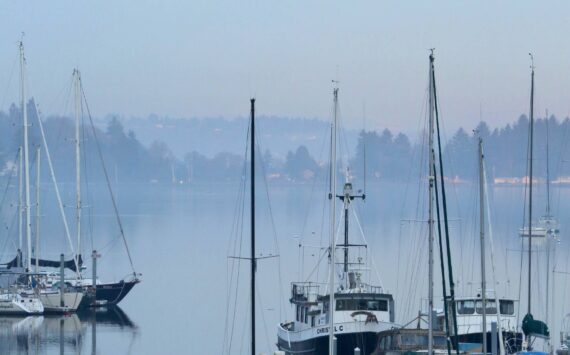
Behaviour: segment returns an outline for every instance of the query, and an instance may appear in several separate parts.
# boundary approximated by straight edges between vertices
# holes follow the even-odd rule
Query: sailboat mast
[[[530,127],[529,142],[529,153],[530,157],[529,162],[529,211],[528,230],[529,234],[528,243],[528,260],[529,258],[528,267],[528,314],[531,314],[531,293],[532,277],[531,273],[532,269],[532,200],[533,174],[533,145],[534,111],[534,67],[532,54],[530,54],[531,58],[531,87],[529,123]]]
[[[21,255],[23,247],[23,225],[22,227],[23,221],[23,184],[24,186],[23,179],[24,172],[23,163],[23,152],[22,146],[20,146],[18,156],[19,154],[19,192],[18,215],[18,235],[19,239],[18,254],[18,267],[22,267],[22,260]]]
[[[486,282],[485,259],[485,223],[484,200],[484,189],[483,160],[483,141],[481,137],[479,139],[479,173],[480,213],[480,237],[481,271],[481,286],[482,308],[482,346],[483,354],[487,354],[487,340],[486,303]]]
[[[337,128],[338,100],[338,87],[335,86],[333,90],[333,117],[331,143],[331,183],[329,195],[329,199],[331,200],[330,233],[330,258],[329,281],[329,348],[329,355],[334,355],[334,332],[335,288],[335,228],[336,224],[335,220],[336,214],[336,200],[335,196],[337,176],[336,163],[336,150]],[[338,84],[334,80],[333,83]]]
[[[344,228],[344,271],[348,276],[348,263],[349,257],[348,253],[349,241],[349,207],[351,195],[350,197],[350,191],[344,191],[344,217],[345,221]]]
[[[35,269],[36,273],[39,273],[39,261],[40,239],[40,173],[41,151],[41,147],[38,145],[36,159],[37,159],[36,166],[36,226],[35,247],[34,251],[35,261],[36,266]]]
[[[29,164],[28,128],[28,116],[26,102],[25,69],[25,64],[24,47],[23,42],[20,42],[20,46],[21,88],[21,100],[23,116],[24,140],[24,175],[25,183],[24,187],[25,191],[25,206],[24,204],[25,217],[27,249],[27,268],[29,272],[31,269],[31,231],[30,208],[30,187]]]
[[[255,98],[250,98],[251,108],[251,180],[251,291],[251,354],[255,355],[255,328],[256,330],[255,321],[255,277],[256,269],[255,246]]]
[[[546,110],[545,125],[546,123],[546,191],[547,195],[546,208],[546,222],[548,227],[546,235],[547,239],[546,241],[547,251],[546,281],[546,305],[545,320],[548,325],[549,319],[550,297],[550,259],[551,261],[550,254],[552,245],[551,238],[553,238],[553,234],[551,233],[553,226],[551,225],[552,219],[550,213],[550,193],[549,160],[549,137],[548,114],[548,110]]]
[[[429,232],[428,237],[429,251],[428,266],[429,270],[428,285],[428,355],[433,355],[433,279],[434,277],[433,273],[434,261],[433,254],[434,232],[434,218],[433,214],[434,202],[434,179],[435,175],[434,166],[434,106],[433,83],[434,57],[432,48],[429,58],[430,63],[429,74],[429,150],[429,174],[428,178],[429,186],[429,209],[428,224]]]
[[[546,110],[546,116],[545,120],[546,126],[546,190],[547,196],[546,207],[546,211],[547,217],[550,217],[550,183],[549,162],[549,123],[548,110]]]
[[[76,215],[77,237],[77,262],[79,265],[79,259],[81,255],[81,185],[81,174],[80,129],[80,108],[81,104],[80,85],[80,73],[78,69],[74,70],[75,107],[75,147],[76,169]]]

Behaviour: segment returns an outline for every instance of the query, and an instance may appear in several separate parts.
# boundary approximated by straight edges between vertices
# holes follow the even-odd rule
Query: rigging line
[[[406,180],[403,202],[401,207],[400,216],[403,217],[410,186],[411,185],[412,175],[414,175],[413,165],[414,166],[413,162],[410,166]],[[411,161],[414,162],[416,161],[417,146],[411,146],[412,154]],[[401,224],[399,229],[400,237],[398,243],[398,256],[400,257],[401,253],[400,246],[401,242],[402,230]],[[420,117],[425,109],[425,103],[426,101],[427,89],[424,93],[424,98],[422,106],[420,110]],[[421,132],[420,127],[422,122],[426,121],[423,119],[419,119],[418,122],[417,133]],[[396,282],[396,292],[399,293],[399,276]],[[400,263],[397,263],[397,271],[396,275],[400,275]],[[421,152],[419,157],[417,158],[421,159]],[[417,210],[418,205],[416,205]]]
[[[304,238],[306,226],[308,222],[308,219],[311,208],[310,208],[313,198],[318,178],[321,172],[321,169],[317,169],[317,173],[314,178],[311,185],[311,189],[308,200],[309,202],[306,207],[307,207],[306,211],[301,230],[300,239],[299,243],[302,244]],[[327,133],[325,129],[324,135],[318,157],[321,162],[323,154],[326,141],[326,137]],[[302,274],[304,270],[301,266],[301,260],[299,260],[299,267],[301,268],[299,272],[299,279],[302,280]]]
[[[378,270],[375,264],[374,258],[373,258],[371,252],[369,255],[367,252],[367,259],[370,259],[371,265],[372,263],[372,268],[374,271],[381,288],[384,289],[384,284],[378,272]],[[356,221],[356,225],[357,225],[361,234],[364,244],[368,245],[367,241],[365,237],[364,232],[360,223],[357,213],[356,213],[353,208],[352,212],[354,217]]]
[[[262,310],[261,315],[265,337],[267,348],[268,349],[272,348],[271,347],[269,342],[270,336],[269,338],[267,323],[264,315],[263,308],[264,310],[261,295],[259,288],[256,288],[257,299],[259,303],[259,307]]]
[[[442,155],[441,132],[439,120],[439,104],[437,94],[435,76],[435,70],[432,66],[432,78],[434,101],[435,117],[437,132],[438,150],[440,174],[441,193],[442,197],[444,223],[448,270],[450,289],[450,295],[452,307],[452,313],[454,329],[454,334],[458,334],[456,318],[455,289],[455,282],[453,276],[453,271],[451,259],[451,250],[449,234],[448,215],[446,195],[445,184],[443,172],[443,160]],[[459,347],[456,345],[456,353],[459,355]],[[444,297],[448,297],[445,293],[445,287],[444,290]],[[435,163],[433,168],[435,169]],[[436,196],[437,194],[437,188],[436,190]]]
[[[446,287],[446,282],[444,260],[441,221],[440,213],[439,196],[437,180],[437,171],[435,162],[435,158],[433,166],[435,185],[434,183],[435,191],[435,202],[437,218],[437,226],[440,257],[440,265],[442,281],[442,288],[444,304],[444,312],[446,328],[446,335],[447,351],[448,355],[451,355],[451,342],[449,326],[448,303],[448,299]]]
[[[318,271],[320,264],[324,257],[328,254],[328,250],[324,249],[320,251],[321,253],[321,255],[317,261],[314,268],[313,269],[309,274],[305,280],[306,280],[307,283],[315,272],[316,271]],[[315,282],[318,283],[318,282],[319,281]]]
[[[561,149],[559,158],[557,163],[556,174],[558,177],[560,176],[561,166],[564,161],[563,157],[567,149],[568,141],[567,136],[568,138],[568,132],[570,125],[570,121],[567,116],[570,116],[570,111],[569,113],[568,111],[566,120],[562,123],[565,127],[563,136],[562,137],[562,141],[563,143]],[[559,211],[560,211],[560,207],[561,195],[559,187],[558,189],[557,208],[555,208]]]
[[[367,161],[366,160],[366,143],[367,139],[366,128],[366,107],[364,103],[363,105],[363,131],[362,129],[363,137],[363,195],[366,195],[366,184],[367,180],[366,173],[367,175],[366,165]]]
[[[260,161],[262,172],[263,180],[265,188],[266,196],[268,203],[268,207],[274,240],[276,251],[276,255],[280,255],[280,251],[279,247],[277,229],[276,231],[275,221],[274,217],[269,193],[269,188],[267,180],[267,173],[265,163],[262,158],[260,153]],[[279,304],[279,308],[280,320],[281,318],[282,311],[285,307],[285,300],[284,296],[282,279],[281,258],[278,256],[278,286],[280,294],[281,301]],[[261,148],[258,142],[258,152],[261,153]],[[261,141],[258,133],[257,135],[257,142]]]
[[[65,234],[68,240],[70,250],[74,256],[75,252],[71,238],[63,203],[62,204],[61,196],[51,158],[50,152],[48,147],[44,129],[40,112],[38,109],[37,104],[33,106],[35,109],[42,140],[43,146],[45,151],[51,178],[53,183],[56,196],[61,217],[63,221],[64,226]],[[81,278],[80,269],[77,263],[78,259],[74,257],[74,263],[76,267],[78,277]]]
[[[11,184],[11,181],[13,177],[16,170],[16,168],[15,167],[10,170],[10,173],[7,180],[6,186],[3,193],[2,198],[0,201],[0,216],[2,216],[2,211],[7,194]],[[16,153],[15,157],[13,161],[18,161],[20,153],[20,152],[19,148],[16,152]],[[17,172],[20,173],[22,172]]]
[[[8,91],[10,90],[11,83],[13,78],[16,66],[20,59],[16,58],[13,63],[12,68],[8,77],[8,81],[7,82],[5,91],[2,97],[2,102],[1,100],[0,108],[4,107],[5,102],[8,95]]]
[[[491,214],[489,197],[488,192],[488,183],[486,169],[485,158],[482,158],[483,182],[484,195],[486,204],[487,220],[488,234],[490,243],[492,275],[493,279],[493,292],[497,303],[500,308],[500,301],[497,294],[496,288],[498,284],[496,277],[495,252],[493,232],[492,216]],[[503,337],[499,335],[498,339],[499,347],[499,355],[504,355],[504,350],[505,350]],[[496,312],[497,316],[497,323],[500,330],[502,326],[500,311]]]
[[[92,130],[93,135],[102,167],[107,184],[119,228],[120,232],[127,254],[131,268],[136,279],[136,273],[130,251],[127,243],[118,208],[113,192],[108,172],[106,166],[104,162],[103,156],[101,148],[97,135],[96,130],[90,111],[87,101],[83,86],[80,80],[80,87],[81,93],[85,101],[85,107],[88,115]]]
[[[59,95],[64,96],[66,89],[67,91],[65,96],[65,100],[63,104],[63,109],[64,115],[69,114],[68,108],[69,106],[72,90],[74,77],[70,77],[66,85],[64,85]],[[57,133],[55,141],[54,139],[55,144],[52,145],[56,152],[60,149],[60,142],[62,141],[61,136],[63,133],[63,127],[68,125],[68,117],[62,116],[63,119],[59,120],[57,127]],[[67,138],[64,139],[67,140]]]
[[[234,255],[236,250],[238,251],[237,255],[241,256],[241,253],[243,245],[244,226],[245,200],[246,179],[247,171],[247,159],[249,151],[248,144],[251,132],[250,131],[250,126],[248,123],[243,160],[242,183],[242,196],[240,214],[236,219],[236,231],[234,247]],[[230,337],[228,345],[228,354],[231,354],[231,347],[233,343],[234,330],[236,321],[235,321],[237,313],[237,305],[239,296],[238,289],[239,280],[241,268],[241,259],[237,259],[237,262],[232,263],[232,281],[233,277],[235,264],[237,263],[236,281],[232,319],[231,326]],[[239,232],[239,239],[237,238]]]
[[[13,239],[13,238],[6,237],[5,239],[4,237],[4,244],[3,242],[2,247],[0,250],[2,251],[3,255],[6,250],[7,252],[8,245],[11,241],[14,251],[18,249],[18,247]],[[6,222],[2,223],[4,224],[4,229],[8,231],[9,236],[9,232],[13,230],[13,228],[16,223],[18,213],[14,213],[12,217],[10,227]],[[9,256],[12,257],[13,254]]]
[[[84,178],[85,192],[87,203],[89,207],[88,219],[90,243],[91,245],[91,250],[95,250],[93,236],[93,209],[91,208],[92,204],[92,197],[90,188],[88,168],[87,160],[87,148],[86,141],[87,143],[85,128],[84,114],[83,99],[80,103],[81,117],[81,131],[83,142],[82,146],[83,162],[83,172]],[[85,210],[85,205],[81,207]]]

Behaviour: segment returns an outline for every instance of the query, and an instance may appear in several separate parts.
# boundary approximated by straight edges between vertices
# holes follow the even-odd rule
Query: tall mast
[[[546,208],[546,218],[547,230],[546,234],[547,240],[546,239],[547,253],[546,280],[546,306],[545,319],[547,325],[549,321],[550,293],[550,262],[551,242],[551,238],[555,236],[551,232],[553,227],[552,224],[553,220],[550,214],[550,192],[549,159],[549,137],[548,114],[548,110],[546,110],[546,116],[545,120],[546,126],[546,191],[547,195]],[[551,340],[548,340],[549,345]]]
[[[251,354],[255,355],[255,311],[255,277],[256,269],[255,246],[255,124],[254,126],[255,118],[255,98],[250,98],[251,108],[251,180],[251,291]]]
[[[20,50],[21,86],[21,100],[23,116],[24,140],[24,157],[25,201],[24,209],[26,218],[25,222],[26,228],[27,254],[27,267],[28,271],[31,271],[31,231],[30,208],[30,187],[29,164],[28,130],[28,118],[26,102],[27,100],[26,96],[25,75],[25,65],[24,46],[22,40],[19,46]]]
[[[546,110],[546,117],[545,121],[546,125],[546,186],[547,198],[546,211],[547,217],[550,217],[550,183],[549,162],[549,123],[548,110]]]
[[[19,239],[18,254],[18,267],[22,267],[22,255],[21,255],[23,248],[23,210],[23,184],[24,186],[23,179],[24,172],[23,163],[23,157],[22,146],[20,146],[18,155],[19,155],[19,192],[18,215],[18,235]]]
[[[348,182],[348,173],[345,181],[347,181],[344,185],[343,194],[336,196],[343,202],[344,212],[344,245],[343,243],[344,251],[344,268],[346,289],[350,289],[350,283],[347,276],[348,276],[349,255],[348,250],[350,246],[349,241],[349,210],[351,201],[357,198],[364,200],[365,198],[365,194],[357,195],[353,195],[352,184]]]
[[[338,100],[338,92],[337,81],[332,81],[335,85],[333,92],[333,115],[331,147],[331,183],[329,195],[329,199],[331,200],[330,221],[330,258],[329,281],[329,348],[329,355],[334,355],[334,332],[335,286],[335,228],[336,224],[335,220],[336,214],[336,200],[334,197],[336,190],[337,173],[336,166],[336,150],[337,128]]]
[[[529,234],[528,243],[528,296],[528,314],[531,314],[531,286],[532,277],[531,273],[532,269],[531,267],[532,257],[532,204],[533,170],[533,138],[534,116],[534,69],[533,56],[529,53],[531,60],[531,87],[529,123],[530,127],[529,144],[529,153],[530,157],[529,162],[529,211],[528,230]]]
[[[349,207],[351,196],[351,192],[348,188],[348,181],[345,185],[344,197],[343,198],[345,226],[344,231],[344,271],[347,275],[348,271],[348,255],[349,233]]]
[[[74,69],[73,75],[74,77],[75,103],[75,147],[76,169],[76,215],[77,237],[77,262],[79,267],[81,253],[81,181],[81,163],[80,140],[80,117],[81,95],[80,91],[81,79],[79,69]]]
[[[429,146],[428,150],[429,158],[429,174],[428,178],[429,186],[429,209],[428,224],[429,232],[428,237],[429,251],[428,266],[429,270],[428,285],[428,355],[433,355],[433,277],[433,266],[434,262],[433,255],[434,231],[434,219],[433,215],[434,199],[434,178],[435,174],[434,167],[434,104],[433,83],[434,57],[432,48],[429,58],[430,63],[429,72],[429,130],[428,134],[429,138]]]
[[[35,262],[36,267],[35,268],[36,273],[39,273],[39,261],[40,239],[40,177],[41,147],[38,145],[36,159],[37,159],[36,166],[36,227],[35,246],[34,250]]]
[[[487,354],[487,349],[486,304],[486,282],[485,259],[485,223],[484,200],[484,189],[483,160],[483,141],[481,137],[479,139],[479,173],[480,213],[480,230],[481,276],[481,282],[482,314],[482,346],[483,354]]]

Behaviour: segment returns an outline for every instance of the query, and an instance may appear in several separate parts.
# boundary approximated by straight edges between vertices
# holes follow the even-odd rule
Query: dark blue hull
[[[94,297],[91,291],[91,297],[87,297],[86,306],[91,307],[100,307],[117,305],[132,289],[136,284],[140,282],[138,279],[131,281],[120,281],[116,283],[101,284],[97,285]],[[85,287],[86,292],[93,289],[90,287]]]

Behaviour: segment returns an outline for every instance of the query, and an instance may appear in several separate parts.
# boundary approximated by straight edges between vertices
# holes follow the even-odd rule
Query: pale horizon
[[[248,115],[248,97],[256,96],[259,115],[329,119],[332,99],[332,78],[340,81],[341,110],[349,128],[362,128],[365,114],[367,129],[389,129],[410,134],[416,131],[425,109],[429,48],[435,47],[436,77],[442,118],[450,135],[459,127],[470,129],[482,119],[495,128],[515,121],[529,110],[530,66],[529,51],[534,53],[536,70],[536,94],[535,117],[543,117],[545,110],[561,119],[568,116],[570,109],[570,49],[560,43],[560,34],[569,32],[570,20],[558,14],[570,13],[570,5],[562,1],[552,2],[545,6],[528,0],[497,4],[491,1],[463,4],[447,1],[424,4],[381,3],[372,1],[355,4],[320,1],[308,4],[248,1],[244,2],[174,1],[165,6],[146,2],[126,2],[105,6],[100,2],[90,1],[79,4],[72,1],[52,3],[33,1],[24,3],[14,2],[4,5],[5,18],[0,24],[0,45],[4,54],[0,59],[1,109],[18,100],[18,42],[23,31],[28,67],[29,96],[34,96],[45,114],[65,114],[67,109],[65,94],[74,67],[79,67],[92,112],[97,118],[113,114],[125,117],[146,117],[152,114],[171,117],[222,117],[231,119]]]

